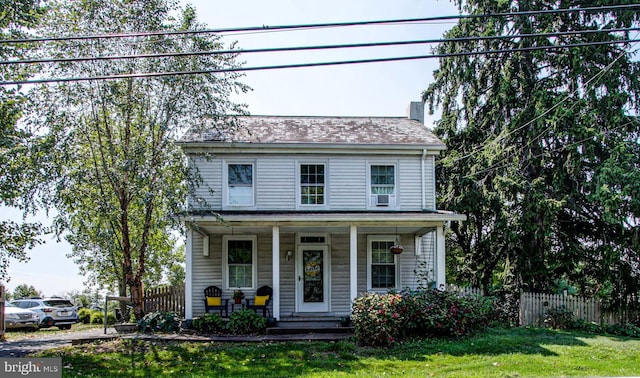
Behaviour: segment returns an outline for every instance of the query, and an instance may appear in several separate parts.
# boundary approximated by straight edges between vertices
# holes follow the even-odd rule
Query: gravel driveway
[[[0,342],[0,357],[21,357],[34,352],[71,345],[73,340],[78,339],[89,339],[94,338],[98,339],[105,336],[103,328],[95,328],[78,331],[56,332],[48,335],[43,332],[28,333],[8,332],[5,335],[8,341]],[[117,334],[114,328],[107,328],[107,336]]]

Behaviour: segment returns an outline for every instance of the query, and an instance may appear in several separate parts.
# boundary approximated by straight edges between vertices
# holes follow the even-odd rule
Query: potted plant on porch
[[[233,298],[236,304],[240,304],[242,300],[245,296],[243,292],[239,289],[235,290],[234,291]]]

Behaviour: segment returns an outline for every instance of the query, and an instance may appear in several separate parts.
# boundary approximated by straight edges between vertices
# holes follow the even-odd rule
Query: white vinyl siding
[[[349,234],[335,234],[331,236],[331,289],[331,311],[339,315],[348,315],[351,311],[350,284],[350,268],[349,245]]]
[[[265,211],[278,210],[290,211],[296,209],[295,201],[296,193],[296,173],[295,160],[290,156],[270,156],[257,159],[257,170],[256,174],[257,180],[257,210],[267,210]]]
[[[196,232],[192,232],[192,249],[191,253],[192,265],[192,287],[193,309],[193,316],[199,316],[204,313],[204,290],[207,286],[214,285],[223,288],[222,269],[222,256],[221,252],[222,236],[213,234],[209,236],[209,256],[203,256],[203,247],[202,249],[203,236]],[[230,293],[226,293],[222,297],[229,297]]]
[[[330,179],[331,185],[329,189],[329,194],[330,210],[365,210],[367,205],[366,199],[367,179],[366,167],[367,168],[365,157],[337,157],[330,159]]]
[[[435,160],[435,156],[428,156],[425,161],[425,181],[426,209],[436,210],[436,193]]]
[[[398,180],[399,203],[399,207],[403,209],[412,209],[421,208],[422,196],[421,192],[422,190],[421,165],[419,161],[407,161],[401,160],[398,165],[398,172],[397,176]]]
[[[205,208],[204,204],[215,210],[290,211],[312,207],[330,211],[397,210],[417,211],[422,209],[422,181],[421,156],[402,157],[392,156],[383,157],[365,156],[335,156],[325,159],[314,159],[312,155],[297,157],[285,155],[265,156],[256,155],[254,159],[242,159],[240,155],[230,155],[209,159],[199,158],[192,163],[198,167],[204,184],[196,190],[196,195],[201,197],[206,201],[200,203],[190,198],[190,204],[196,208]],[[228,163],[237,164],[253,164],[253,206],[231,206],[227,203]],[[325,204],[300,206],[299,164],[325,164]],[[376,165],[395,165],[395,206],[371,206],[371,199],[369,179],[371,164]],[[424,188],[426,194],[424,206],[428,209],[435,209],[434,156],[429,156],[425,159]]]
[[[209,159],[196,154],[190,164],[195,169],[202,179],[202,183],[195,189],[195,194],[189,197],[189,205],[196,209],[202,209],[208,206],[215,209],[220,209],[222,206],[222,184],[221,180],[223,163],[222,160],[213,158]]]

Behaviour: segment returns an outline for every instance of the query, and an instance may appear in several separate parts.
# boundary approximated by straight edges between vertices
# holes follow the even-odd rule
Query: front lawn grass
[[[572,332],[537,329],[516,328],[507,330],[495,329],[465,340],[428,340],[405,342],[389,349],[357,347],[352,341],[326,342],[248,343],[237,344],[225,343],[170,343],[125,339],[40,352],[41,357],[61,356],[63,360],[63,376],[106,377],[138,377],[149,376],[200,377],[223,376],[272,377],[302,376],[307,377],[338,377],[453,376],[457,377],[526,376],[625,376],[640,374],[640,340]]]

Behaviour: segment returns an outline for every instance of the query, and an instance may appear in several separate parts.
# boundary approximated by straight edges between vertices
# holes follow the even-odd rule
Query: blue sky
[[[246,103],[251,114],[263,115],[383,116],[404,116],[409,102],[419,100],[421,93],[433,80],[432,74],[438,63],[435,59],[410,61],[249,72],[243,80],[254,91],[234,98],[237,102]],[[420,18],[457,14],[457,7],[446,1],[420,0],[326,0],[320,1],[278,0],[198,0],[184,1],[195,6],[199,20],[212,28],[244,27],[395,19]],[[225,35],[224,42],[238,41],[238,48],[257,48],[394,41],[440,38],[445,31],[452,26],[452,22],[406,25],[365,26],[301,31],[265,32]],[[65,256],[72,250],[69,245],[46,236],[46,243],[28,252],[31,259],[27,264],[12,261],[9,271],[12,280],[6,285],[10,292],[18,284],[26,283],[48,295],[58,295],[73,290],[82,290],[84,279],[73,262]],[[430,45],[411,45],[401,47],[386,47],[332,51],[259,54],[245,54],[240,57],[247,67],[258,66],[420,55],[430,53]],[[1,218],[20,219],[20,212],[2,208]],[[435,118],[427,116],[425,122],[428,126]],[[41,215],[36,218],[47,222],[46,216]]]

